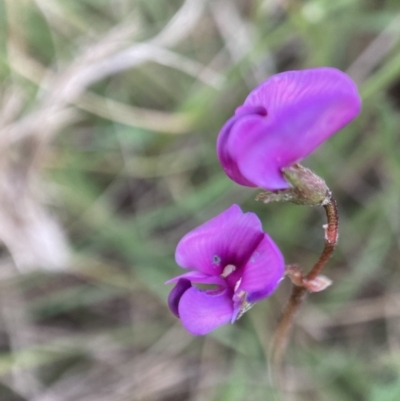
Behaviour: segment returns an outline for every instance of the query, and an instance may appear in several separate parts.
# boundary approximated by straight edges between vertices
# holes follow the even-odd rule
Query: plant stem
[[[307,287],[294,285],[290,298],[283,312],[274,335],[272,343],[272,364],[274,371],[279,372],[283,357],[294,321],[295,316],[308,292]],[[327,225],[324,225],[325,233],[325,243],[324,248],[318,260],[309,272],[304,278],[304,281],[314,280],[321,272],[323,268],[333,253],[338,241],[338,214],[336,201],[330,196],[329,202],[323,206],[327,217]]]

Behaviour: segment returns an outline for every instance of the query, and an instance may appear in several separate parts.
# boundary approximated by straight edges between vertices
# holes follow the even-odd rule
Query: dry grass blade
[[[371,73],[391,51],[393,49],[400,39],[400,14],[398,14],[382,32],[378,35],[349,67],[346,72],[359,84],[366,80]]]

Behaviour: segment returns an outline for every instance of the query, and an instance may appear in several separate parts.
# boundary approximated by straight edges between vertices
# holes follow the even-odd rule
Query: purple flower
[[[282,254],[270,237],[262,231],[262,226],[260,221],[254,213],[243,213],[238,205],[233,205],[227,210],[185,235],[178,244],[176,251],[176,263],[185,269],[190,269],[189,272],[169,280],[167,283],[177,283],[171,292],[168,300],[171,311],[180,318],[185,328],[191,333],[197,335],[203,335],[222,325],[236,320],[252,304],[270,295],[277,287],[284,274],[284,263]],[[210,289],[201,289],[192,284],[207,284]]]
[[[351,121],[360,111],[361,101],[354,83],[345,73],[333,68],[317,68],[308,70],[284,72],[273,76],[253,90],[246,99],[243,105],[237,108],[234,116],[227,121],[220,132],[217,144],[218,157],[227,175],[238,184],[251,187],[259,187],[272,191],[290,188],[290,184],[283,177],[281,169],[290,166],[306,157],[324,141]]]

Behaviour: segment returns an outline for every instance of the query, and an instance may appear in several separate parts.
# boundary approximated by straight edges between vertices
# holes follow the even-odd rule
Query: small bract
[[[251,187],[258,187],[271,191],[286,189],[290,187],[281,170],[302,160],[312,152],[324,141],[347,124],[359,114],[361,101],[355,84],[346,74],[334,68],[325,67],[305,70],[284,72],[273,76],[253,90],[246,99],[243,105],[237,108],[233,117],[228,120],[220,131],[217,144],[218,157],[227,175],[238,184]]]
[[[284,274],[284,262],[283,257],[279,249],[269,236],[263,232],[260,220],[254,213],[243,213],[238,205],[233,205],[227,210],[185,235],[178,244],[176,251],[176,261],[179,266],[190,271],[172,279],[166,283],[177,283],[169,295],[169,307],[174,314],[181,319],[183,326],[191,333],[195,335],[203,335],[222,325],[235,320],[254,303],[272,294],[277,287]],[[208,289],[201,289],[195,286],[201,284],[208,285]]]

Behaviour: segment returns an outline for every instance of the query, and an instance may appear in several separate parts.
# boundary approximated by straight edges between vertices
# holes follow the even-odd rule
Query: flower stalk
[[[318,278],[321,278],[320,273],[332,255],[338,242],[338,232],[339,222],[337,206],[335,199],[330,195],[329,202],[323,205],[327,219],[327,224],[323,226],[325,233],[325,243],[324,248],[319,258],[307,275],[304,276],[300,281],[297,275],[296,280],[292,280],[294,284],[290,298],[283,312],[274,335],[272,343],[272,365],[275,372],[279,372],[294,322],[295,317],[302,303],[309,292],[315,292],[325,288],[322,283],[323,288],[313,287],[313,284],[318,284]],[[299,270],[295,270],[297,274]]]

